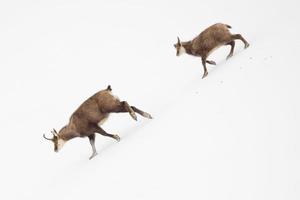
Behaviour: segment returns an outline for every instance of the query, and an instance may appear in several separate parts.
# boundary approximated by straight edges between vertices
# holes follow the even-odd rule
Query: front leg
[[[210,61],[206,60],[206,63],[213,65],[216,65],[216,62],[214,61]]]
[[[114,134],[110,134],[108,133],[100,127],[98,126],[96,126],[96,128],[95,132],[96,132],[104,136],[110,137],[118,141],[120,141],[120,137],[118,135]]]
[[[202,57],[202,64],[204,69],[204,73],[202,77],[202,79],[206,77],[208,74],[206,66],[206,57]]]
[[[233,56],[234,49],[235,45],[235,41],[233,40],[230,42],[226,44],[231,46],[230,52],[227,57],[226,59],[228,59]]]
[[[93,135],[88,136],[90,143],[92,147],[93,152],[91,156],[89,158],[90,160],[97,155],[97,153],[95,145],[95,134],[91,134]]]

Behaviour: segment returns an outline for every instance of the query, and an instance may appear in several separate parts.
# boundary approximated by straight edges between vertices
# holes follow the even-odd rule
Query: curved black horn
[[[177,37],[178,41],[179,44],[180,42],[180,41],[179,37]]]
[[[51,132],[53,136],[53,140],[55,136],[56,138],[58,135],[57,131],[53,128],[53,130]]]
[[[43,137],[47,140],[53,141],[53,138],[48,138],[44,135],[46,134],[43,134]]]

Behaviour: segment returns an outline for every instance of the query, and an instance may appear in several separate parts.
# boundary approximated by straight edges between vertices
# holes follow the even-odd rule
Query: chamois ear
[[[107,90],[112,91],[112,89],[110,85],[108,85]]]
[[[58,135],[57,131],[53,128],[53,131],[50,132],[52,133],[54,137],[57,137]]]
[[[179,44],[181,47],[181,43],[179,37],[177,37],[177,41],[178,39],[177,44]]]

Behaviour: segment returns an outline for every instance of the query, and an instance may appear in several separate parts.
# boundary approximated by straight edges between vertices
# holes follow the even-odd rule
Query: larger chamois
[[[91,154],[90,159],[97,155],[95,144],[96,132],[104,136],[110,137],[118,141],[121,139],[118,135],[109,134],[99,126],[104,123],[109,116],[110,113],[115,113],[128,112],[134,120],[137,120],[136,112],[146,118],[152,119],[151,115],[133,106],[131,106],[125,101],[120,101],[117,96],[112,95],[112,90],[109,85],[106,89],[98,92],[85,101],[72,115],[70,118],[69,123],[65,126],[58,132],[54,128],[52,132],[53,136],[52,138],[48,138],[44,135],[43,135],[45,139],[52,141],[54,144],[54,151],[57,152],[61,149],[66,142],[76,137],[88,137],[93,151],[92,156]]]
[[[202,64],[204,69],[204,73],[202,78],[206,77],[208,74],[206,66],[206,63],[216,65],[214,61],[207,60],[208,56],[215,50],[219,47],[225,45],[230,45],[231,47],[229,55],[228,54],[227,59],[231,57],[233,53],[235,45],[235,40],[241,40],[244,44],[246,49],[250,44],[239,34],[231,34],[228,29],[232,27],[226,24],[218,23],[207,28],[191,41],[183,42],[180,41],[179,36],[177,43],[173,45],[176,49],[176,55],[178,56],[184,53],[186,53],[194,56],[198,56],[202,58]]]

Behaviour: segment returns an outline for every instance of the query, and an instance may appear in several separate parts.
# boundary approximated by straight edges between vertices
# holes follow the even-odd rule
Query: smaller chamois
[[[111,113],[115,113],[128,112],[134,120],[137,120],[136,112],[146,118],[152,119],[151,115],[133,106],[131,106],[125,101],[120,101],[118,97],[112,95],[112,90],[110,86],[108,86],[107,89],[99,91],[88,99],[82,104],[79,107],[72,115],[70,118],[69,123],[65,126],[58,132],[54,128],[52,132],[53,138],[47,138],[44,133],[43,137],[48,140],[52,141],[54,144],[54,151],[57,152],[61,149],[66,142],[76,137],[88,137],[93,151],[92,156],[91,154],[90,159],[97,155],[95,144],[96,132],[104,136],[110,137],[118,141],[121,139],[118,135],[109,134],[100,127],[107,119]]]
[[[229,55],[228,54],[227,59],[231,57],[233,53],[235,45],[235,40],[240,40],[245,44],[244,48],[248,48],[249,44],[240,34],[231,34],[228,29],[232,27],[226,24],[218,23],[211,26],[206,29],[191,41],[183,42],[180,41],[179,37],[177,37],[178,41],[174,46],[176,49],[176,55],[179,56],[184,53],[191,54],[189,55],[197,56],[202,58],[202,64],[204,69],[204,73],[202,78],[206,77],[208,74],[206,66],[206,63],[213,65],[216,65],[215,61],[207,60],[208,56],[215,50],[220,47],[224,45],[230,45],[231,47]]]

